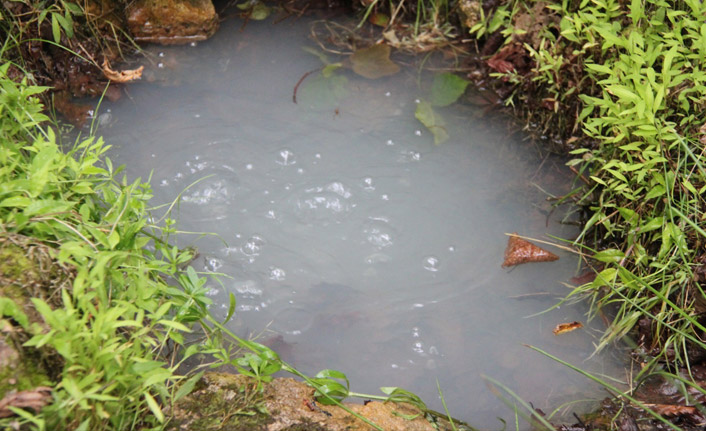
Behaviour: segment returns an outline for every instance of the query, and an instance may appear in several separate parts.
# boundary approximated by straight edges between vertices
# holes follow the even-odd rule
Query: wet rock
[[[463,23],[467,28],[471,28],[481,21],[483,16],[482,11],[481,2],[477,0],[462,0],[458,3],[463,22]]]
[[[211,0],[137,0],[128,7],[127,14],[128,28],[134,39],[139,42],[147,42],[165,44],[182,44],[205,40],[214,34],[218,27],[218,18]]]
[[[315,431],[343,431],[368,430],[372,428],[340,407],[319,405],[314,399],[314,389],[291,378],[279,378],[263,385],[262,391],[258,391],[256,381],[246,376],[223,373],[206,373],[191,393],[176,404],[172,411],[173,417],[166,429],[172,431],[193,431],[207,429],[209,424],[218,424],[219,429],[282,431],[304,430]],[[347,407],[377,424],[387,431],[427,431],[452,429],[443,423],[433,426],[417,408],[407,404],[369,402],[364,405],[345,403]],[[416,417],[409,420],[403,417]]]

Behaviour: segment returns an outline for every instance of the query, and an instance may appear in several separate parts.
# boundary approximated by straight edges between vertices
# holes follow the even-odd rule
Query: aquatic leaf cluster
[[[434,138],[434,144],[438,145],[443,143],[449,139],[449,135],[446,127],[446,122],[436,108],[448,106],[456,102],[464,93],[470,82],[452,73],[441,73],[434,76],[430,91],[429,100],[421,99],[417,105],[415,112],[415,116],[432,134]]]

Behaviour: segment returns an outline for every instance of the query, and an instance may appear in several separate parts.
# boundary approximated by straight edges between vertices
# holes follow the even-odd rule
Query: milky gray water
[[[103,105],[100,132],[112,146],[112,161],[126,164],[129,177],[152,177],[156,204],[180,199],[174,215],[181,231],[211,232],[217,235],[182,234],[178,246],[196,245],[200,253],[195,269],[228,275],[212,286],[213,312],[224,317],[231,291],[237,298],[237,312],[230,329],[243,336],[262,333],[260,340],[274,345],[286,360],[308,374],[326,368],[340,369],[351,379],[353,391],[377,394],[379,386],[401,386],[422,396],[434,408],[441,409],[437,380],[452,413],[478,427],[501,428],[497,417],[512,418],[511,412],[487,389],[480,375],[492,376],[546,412],[566,401],[606,396],[586,380],[522,345],[533,344],[591,371],[620,375],[620,364],[608,355],[590,357],[599,330],[587,328],[560,336],[551,334],[555,324],[585,319],[586,305],[567,306],[533,317],[569,291],[563,284],[577,272],[577,259],[569,253],[552,248],[562,259],[556,262],[501,269],[508,232],[547,240],[549,235],[572,237],[575,229],[558,223],[563,212],[552,212],[544,192],[565,193],[570,186],[559,161],[541,159],[532,145],[482,114],[482,110],[460,105],[443,109],[450,141],[436,147],[429,132],[413,117],[417,101],[428,96],[414,68],[373,82],[344,70],[328,81],[314,74],[300,86],[297,105],[292,102],[293,86],[306,71],[322,66],[319,59],[300,48],[317,46],[307,38],[309,22],[250,23],[240,32],[241,22],[227,21],[213,40],[194,46],[150,49],[156,62],[145,77],[154,82],[131,85],[120,102]]]

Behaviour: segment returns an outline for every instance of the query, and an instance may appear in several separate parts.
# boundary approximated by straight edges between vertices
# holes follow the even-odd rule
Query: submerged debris
[[[507,267],[526,263],[537,262],[546,262],[558,260],[558,256],[531,243],[518,236],[516,232],[511,235],[510,236],[504,256],[504,261],[501,267]]]
[[[553,330],[554,335],[558,335],[573,331],[577,329],[579,329],[583,327],[583,323],[576,321],[574,321],[574,322],[558,324]]]

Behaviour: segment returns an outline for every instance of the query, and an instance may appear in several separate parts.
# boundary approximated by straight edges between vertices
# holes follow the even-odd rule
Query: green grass
[[[511,0],[504,3],[470,30],[480,39],[497,30],[505,39],[500,49],[521,51],[529,61],[530,69],[521,75],[517,70],[492,74],[512,89],[507,104],[541,133],[554,134],[574,149],[568,165],[581,177],[580,186],[561,200],[578,205],[585,215],[584,227],[574,244],[586,253],[586,264],[596,272],[596,279],[573,290],[568,299],[587,298],[592,304],[592,314],[605,313],[613,319],[598,344],[598,349],[628,337],[636,337],[638,322],[649,328],[637,350],[646,366],[634,377],[637,382],[662,367],[673,371],[681,367],[689,368],[689,352],[706,348],[702,335],[706,327],[704,290],[695,271],[704,264],[706,236],[706,178],[704,97],[706,93],[706,37],[704,30],[705,5],[698,1],[633,0],[625,3],[614,0],[552,0],[542,9],[534,2]],[[542,28],[530,38],[520,23],[543,22]]]

